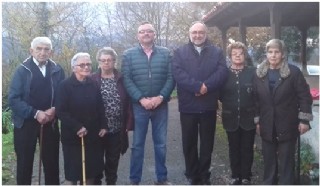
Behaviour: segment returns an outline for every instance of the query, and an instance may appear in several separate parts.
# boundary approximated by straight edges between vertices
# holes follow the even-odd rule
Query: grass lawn
[[[13,145],[13,132],[9,132],[8,134],[2,134],[2,184],[15,184],[14,181],[14,177],[13,173],[15,172],[14,169],[16,162],[16,158]]]

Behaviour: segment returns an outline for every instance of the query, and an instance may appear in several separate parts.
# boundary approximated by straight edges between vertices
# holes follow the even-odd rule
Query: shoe
[[[201,180],[199,178],[191,179],[192,178],[188,179],[189,185],[202,185]]]
[[[202,179],[200,183],[202,185],[211,185],[211,183],[210,179]]]
[[[251,185],[251,181],[248,179],[242,179],[242,185]]]
[[[130,184],[131,185],[139,185],[139,182],[135,182],[131,181]]]
[[[229,185],[241,185],[241,180],[238,178],[232,178],[229,183]]]
[[[167,180],[163,181],[157,182],[154,182],[154,185],[174,185],[172,183]]]

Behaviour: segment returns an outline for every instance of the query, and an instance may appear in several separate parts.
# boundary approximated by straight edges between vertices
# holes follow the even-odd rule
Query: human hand
[[[141,98],[143,99],[139,99],[141,100],[139,101],[143,107],[147,110],[149,110],[153,108],[153,104],[150,98]]]
[[[309,125],[301,123],[299,123],[298,129],[300,133],[300,135],[301,135],[305,133],[310,129]]]
[[[46,110],[45,113],[46,113],[48,117],[48,121],[52,121],[55,117],[55,107],[51,107],[51,108]]]
[[[101,137],[103,137],[107,132],[107,130],[105,129],[100,129],[99,134],[97,134]]]
[[[202,85],[200,89],[200,94],[203,95],[207,93],[207,88],[205,84],[203,82]]]
[[[82,127],[77,133],[77,134],[80,138],[85,136],[86,134],[87,136],[87,131],[85,127]]]
[[[49,118],[47,114],[43,111],[39,110],[39,111],[36,116],[36,120],[41,124],[47,124],[45,123],[49,122]]]
[[[164,99],[159,96],[155,96],[155,97],[150,98],[152,103],[152,109],[153,109],[157,108],[162,102],[163,100]]]

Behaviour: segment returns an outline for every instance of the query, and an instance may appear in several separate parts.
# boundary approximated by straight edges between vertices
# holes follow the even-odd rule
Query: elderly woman
[[[227,49],[227,54],[231,61],[231,66],[230,64],[228,79],[220,93],[220,100],[222,103],[222,118],[223,126],[227,133],[229,145],[229,155],[231,171],[232,172],[230,184],[235,185],[241,184],[246,185],[250,184],[251,170],[253,159],[253,147],[255,134],[254,113],[254,103],[252,91],[252,82],[255,70],[255,68],[248,66],[248,54],[246,46],[240,42],[234,42],[229,45]]]
[[[312,121],[312,99],[310,94],[309,87],[301,71],[296,66],[289,64],[286,59],[286,48],[284,42],[278,39],[271,39],[266,45],[266,60],[259,65],[254,78],[254,93],[256,101],[256,106],[257,116],[254,121],[257,125],[257,133],[262,137],[262,150],[264,162],[264,172],[263,185],[281,184],[280,185],[294,184],[294,175],[295,149],[297,138],[306,132],[310,129],[309,121]]]
[[[103,170],[103,159],[100,138],[104,136],[106,132],[106,127],[104,117],[104,109],[99,88],[96,85],[92,79],[88,78],[91,72],[91,64],[90,55],[87,53],[78,53],[71,59],[71,66],[73,71],[72,75],[61,83],[58,94],[57,114],[61,122],[61,137],[64,159],[64,164],[66,183],[72,185],[77,184],[77,180],[83,181],[82,168],[82,157],[81,138],[84,138],[85,146],[85,168],[87,184],[94,184],[94,178]]]
[[[103,148],[105,160],[104,167],[106,182],[107,185],[115,185],[117,180],[117,173],[120,154],[124,154],[128,147],[128,138],[127,131],[132,129],[133,125],[133,112],[129,103],[129,99],[123,85],[123,79],[120,73],[115,67],[117,56],[116,52],[111,47],[104,47],[97,52],[96,59],[99,64],[99,68],[97,72],[92,75],[92,78],[97,84],[100,89],[105,110],[104,115],[106,119],[107,129],[107,134],[102,139]],[[95,184],[101,184],[102,173],[95,179]]]

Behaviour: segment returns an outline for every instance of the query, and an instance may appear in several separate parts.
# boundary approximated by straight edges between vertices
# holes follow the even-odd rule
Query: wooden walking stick
[[[301,156],[300,158],[301,143],[300,135],[299,133],[298,142],[298,148],[297,152],[298,150],[297,154],[298,158],[297,156],[297,162],[298,160],[297,165],[297,184],[301,185],[300,184],[300,162]]]
[[[82,152],[82,167],[83,181],[83,185],[86,185],[86,180],[85,165],[85,150],[84,141],[84,137],[81,137]]]
[[[43,124],[41,124],[40,133],[40,140],[39,144],[40,142],[39,153],[39,177],[38,184],[41,185],[41,174],[42,170],[41,172],[42,157],[42,149],[43,133]]]

